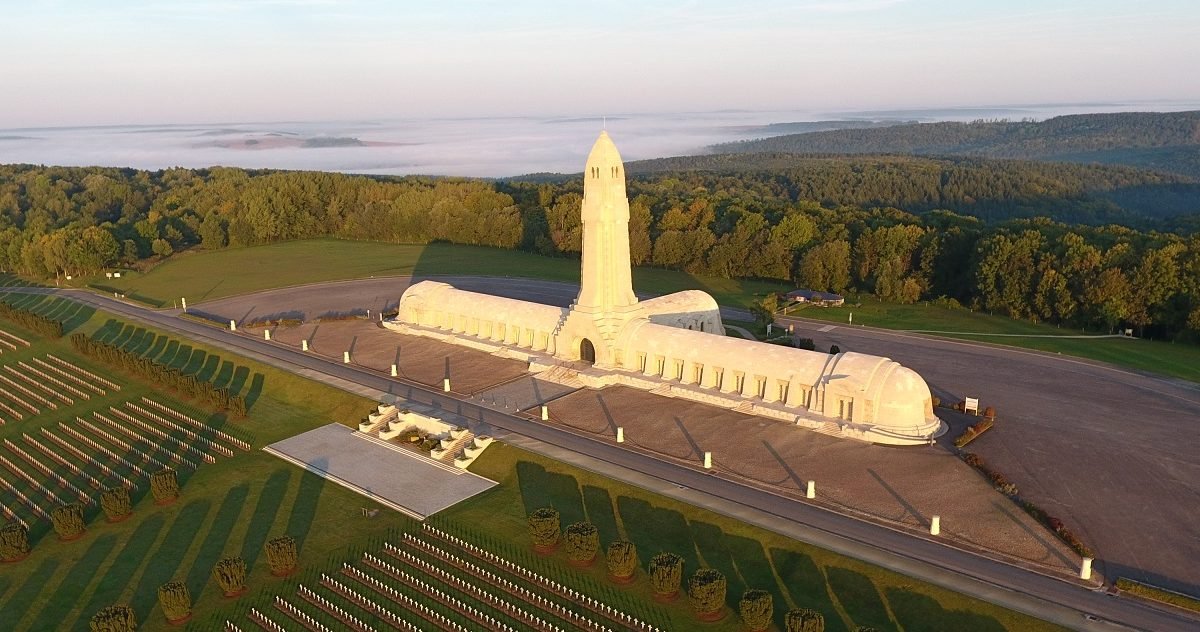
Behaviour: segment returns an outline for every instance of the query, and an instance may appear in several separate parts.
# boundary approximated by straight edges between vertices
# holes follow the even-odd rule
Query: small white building
[[[934,415],[930,391],[920,375],[886,358],[854,353],[826,354],[725,336],[717,304],[709,294],[694,289],[640,302],[633,293],[628,234],[629,211],[622,159],[606,132],[601,132],[586,163],[582,214],[583,236],[581,286],[577,299],[568,309],[460,290],[442,282],[424,281],[410,286],[401,297],[397,318],[384,324],[397,330],[527,358],[533,366],[582,362],[592,365],[593,384],[620,383],[647,389],[669,388],[672,394],[748,411],[813,427],[835,422],[844,436],[873,442],[893,444],[923,444],[945,431],[945,425]]]

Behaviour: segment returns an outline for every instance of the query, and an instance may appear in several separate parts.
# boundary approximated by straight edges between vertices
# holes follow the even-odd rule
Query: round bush
[[[0,529],[0,561],[15,561],[23,558],[28,555],[30,548],[27,527],[17,522],[9,522]]]
[[[268,561],[272,574],[279,576],[286,576],[295,570],[298,560],[297,545],[294,538],[285,535],[268,541],[266,547]]]
[[[771,624],[773,616],[773,597],[768,591],[757,589],[751,589],[744,593],[739,603],[739,613],[748,630],[752,632],[760,632],[766,630]]]
[[[688,593],[695,611],[700,615],[705,615],[718,612],[723,608],[726,594],[726,580],[723,574],[712,568],[703,568],[695,572],[689,580]]]
[[[81,536],[85,529],[81,504],[73,503],[54,508],[51,513],[51,517],[54,529],[62,540],[72,540]]]
[[[614,541],[607,547],[606,558],[609,574],[616,578],[628,578],[632,577],[638,566],[636,547],[631,541]]]
[[[682,578],[683,559],[674,553],[665,552],[655,555],[649,562],[648,573],[651,578],[653,589],[657,596],[672,597],[679,591]]]
[[[529,515],[528,520],[532,540],[535,547],[541,549],[551,549],[557,545],[561,537],[559,512],[551,507],[544,507],[536,510]]]
[[[126,605],[111,605],[103,608],[94,614],[89,621],[90,632],[134,632],[137,627],[136,617],[132,608]]]
[[[181,582],[172,581],[161,585],[158,590],[158,598],[164,614],[169,622],[179,622],[187,619],[191,614],[192,603],[190,593],[186,585]]]
[[[594,560],[599,548],[599,541],[598,530],[593,524],[586,522],[580,522],[570,525],[566,530],[566,544],[568,558],[575,562],[589,562]]]
[[[819,612],[815,610],[804,608],[790,610],[785,617],[785,626],[786,632],[824,632],[825,625],[823,615]]]

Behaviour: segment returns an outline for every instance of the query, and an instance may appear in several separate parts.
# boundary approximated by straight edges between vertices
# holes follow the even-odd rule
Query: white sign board
[[[978,409],[979,403],[977,398],[965,398],[965,412],[976,414],[978,414]]]

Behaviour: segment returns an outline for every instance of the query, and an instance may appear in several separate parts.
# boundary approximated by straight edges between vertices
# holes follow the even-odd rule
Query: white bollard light
[[[234,320],[230,320],[230,331],[236,331],[236,321]]]
[[[449,378],[444,378],[443,383],[443,391],[445,392],[449,392],[451,391],[450,380]]]
[[[271,340],[271,336],[270,331],[271,330],[268,329],[264,330],[264,340],[269,341]]]
[[[930,534],[935,536],[940,534],[940,516],[934,515],[931,520]]]
[[[348,351],[344,351],[343,358],[343,363],[348,364],[351,362],[350,356],[350,352]]]
[[[302,342],[302,351],[306,352],[309,351],[309,342],[307,339],[303,339]]]
[[[187,311],[187,307],[186,298],[181,298],[182,306],[182,311],[186,312]]]
[[[541,421],[548,421],[549,419],[548,410],[548,406],[543,404],[541,407]]]
[[[392,364],[391,367],[390,371],[390,375],[393,377],[398,377],[398,367],[396,364]]]
[[[623,427],[617,427],[616,432],[616,443],[624,443],[624,438]]]
[[[1083,557],[1080,573],[1080,579],[1085,580],[1089,580],[1091,576],[1093,557]]]
[[[806,497],[808,499],[815,499],[815,481],[811,480],[807,482]]]
[[[704,454],[704,458],[703,463],[705,469],[712,469],[712,456],[711,452],[706,451]]]

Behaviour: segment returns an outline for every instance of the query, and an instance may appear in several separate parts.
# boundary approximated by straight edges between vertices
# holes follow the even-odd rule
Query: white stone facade
[[[620,383],[726,405],[815,428],[833,421],[842,436],[888,444],[925,444],[946,428],[933,413],[930,391],[920,375],[886,358],[854,353],[826,354],[725,336],[716,302],[703,291],[691,290],[638,302],[632,287],[628,232],[629,213],[623,163],[608,134],[602,132],[587,159],[582,207],[583,241],[580,293],[567,309],[459,290],[444,283],[426,281],[411,285],[401,298],[398,316],[386,326],[531,361],[531,367],[548,367],[547,360],[590,363],[605,376],[599,383]]]

